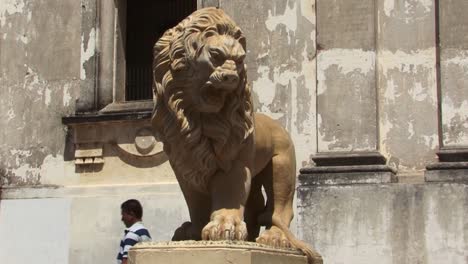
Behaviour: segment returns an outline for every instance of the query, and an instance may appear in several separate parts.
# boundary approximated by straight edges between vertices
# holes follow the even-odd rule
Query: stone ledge
[[[313,156],[312,155],[312,159],[317,166],[342,166],[365,165],[386,165],[386,158],[378,152],[325,152],[323,153],[319,153]]]
[[[69,126],[74,126],[84,124],[106,123],[111,122],[126,122],[145,120],[150,120],[152,114],[152,110],[144,110],[146,109],[139,110],[137,109],[133,111],[113,112],[97,112],[91,113],[77,114],[70,116],[62,117],[62,124]]]
[[[468,162],[441,162],[439,163],[431,164],[426,167],[425,178],[425,182],[453,182],[468,183]]]
[[[136,264],[164,263],[179,264],[184,264],[188,263],[199,264],[203,264],[207,263],[214,264],[228,264],[232,263],[241,264],[281,264],[285,263],[292,264],[307,264],[307,258],[298,250],[279,249],[250,242],[236,241],[182,241],[180,242],[154,242],[140,243],[130,249],[129,254],[129,264]]]
[[[397,182],[396,173],[395,169],[386,165],[364,165],[360,166],[340,166],[318,167],[303,168],[300,170],[299,181],[302,186],[313,185],[340,185],[363,184],[373,184],[392,183]]]
[[[468,148],[441,148],[437,153],[440,162],[468,162]]]

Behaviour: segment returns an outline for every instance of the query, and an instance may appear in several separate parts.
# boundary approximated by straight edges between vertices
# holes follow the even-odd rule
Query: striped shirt
[[[120,243],[120,249],[117,258],[117,263],[120,264],[124,258],[128,258],[128,253],[129,249],[137,243],[140,242],[151,241],[151,237],[147,229],[143,226],[142,222],[136,222],[130,227],[124,230],[124,236]]]

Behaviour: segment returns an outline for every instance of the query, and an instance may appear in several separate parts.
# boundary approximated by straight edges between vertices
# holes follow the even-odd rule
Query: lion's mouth
[[[204,103],[214,106],[220,106],[224,105],[224,101],[227,94],[227,92],[223,90],[225,89],[215,87],[211,84],[207,83],[202,89],[202,96]]]

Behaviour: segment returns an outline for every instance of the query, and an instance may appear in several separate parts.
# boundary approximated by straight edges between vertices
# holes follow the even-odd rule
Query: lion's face
[[[190,93],[191,100],[196,109],[200,112],[219,112],[224,105],[226,99],[229,94],[235,92],[238,88],[241,81],[240,77],[245,69],[244,63],[245,51],[243,47],[239,41],[231,36],[215,34],[205,38],[203,45],[197,52],[197,55],[190,65],[194,71],[191,87],[188,92]]]

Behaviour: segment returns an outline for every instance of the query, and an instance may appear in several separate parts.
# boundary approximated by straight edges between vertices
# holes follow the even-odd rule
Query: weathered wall
[[[288,0],[231,1],[227,0],[198,0],[200,4],[218,5],[235,19],[247,35],[248,79],[253,88],[255,109],[276,119],[288,129],[296,146],[298,169],[310,164],[309,156],[318,152],[339,152],[380,151],[400,175],[422,175],[426,165],[435,161],[435,153],[442,144],[449,147],[466,147],[468,143],[467,21],[464,15],[468,10],[466,0],[448,0],[440,3],[438,16],[434,0],[368,0],[364,1]],[[93,0],[1,0],[0,5],[0,175],[4,187],[0,210],[0,236],[15,238],[0,243],[0,258],[12,263],[94,263],[107,263],[114,260],[122,229],[118,206],[127,198],[137,198],[143,201],[146,212],[145,220],[157,241],[169,239],[175,227],[188,218],[185,205],[167,162],[156,165],[119,151],[118,147],[132,145],[139,126],[127,121],[94,125],[111,132],[99,135],[105,160],[103,166],[95,170],[80,169],[74,165],[74,136],[61,122],[61,118],[79,111],[96,110],[113,100],[110,85],[114,72],[98,72],[96,67],[113,61],[113,51],[98,59],[98,52],[113,48],[115,35],[105,35],[95,24],[113,26],[112,19],[95,11],[104,6]],[[447,184],[406,185],[381,185],[322,186],[300,191],[299,235],[316,245],[328,263],[465,263],[468,254],[466,222],[467,192],[465,185]],[[51,223],[58,227],[54,234],[64,242],[57,245],[56,240],[43,243],[45,226]],[[62,186],[30,188],[24,186],[50,184]],[[28,227],[23,230],[11,229],[17,223]],[[440,32],[440,47],[436,46],[436,33]],[[20,254],[26,248],[32,255]],[[440,58],[440,72],[435,66]],[[26,242],[24,249],[16,246]]]
[[[317,100],[318,152],[355,151],[371,151],[377,149],[377,116],[375,63],[376,54],[375,33],[375,0],[363,0],[352,1],[344,0],[336,1],[318,0],[317,5],[317,46],[318,50],[317,59]]]
[[[174,231],[183,221],[188,219],[188,213],[181,193],[177,184],[146,184],[148,185],[76,187],[56,188],[26,188],[8,192],[0,203],[0,236],[6,238],[0,244],[1,248],[0,255],[4,263],[13,263],[17,264],[32,263],[78,264],[87,263],[115,263],[120,241],[123,235],[124,226],[120,219],[120,204],[127,199],[137,199],[141,202],[144,209],[143,221],[153,237],[153,241],[169,241]]]
[[[324,257],[324,263],[331,264],[353,263],[366,264],[391,264],[396,263],[413,264],[448,263],[459,264],[466,263],[468,254],[468,186],[464,184],[404,184],[374,185],[367,185],[303,186],[298,189],[298,209],[299,213],[298,228],[299,235],[314,246]]]
[[[220,5],[238,24],[243,30],[247,39],[247,57],[248,77],[252,85],[254,100],[256,111],[264,113],[279,121],[291,134],[295,143],[298,168],[308,163],[310,155],[316,148],[315,80],[316,65],[315,56],[315,0],[285,0],[238,1],[220,0]]]
[[[450,0],[439,3],[440,39],[440,69],[441,103],[443,138],[443,145],[447,147],[453,147],[468,146],[468,43],[468,24],[465,17],[468,11],[468,2],[461,0]]]
[[[379,91],[378,95],[379,107],[380,143],[381,151],[389,160],[389,164],[399,170],[399,174],[412,174],[423,170],[426,164],[435,161],[435,152],[438,148],[437,93],[436,70],[436,58],[435,5],[433,0],[405,0],[401,1],[391,0],[379,0],[377,5],[378,19],[378,34],[377,38],[378,52],[378,81]]]
[[[0,128],[0,178],[3,184],[28,185],[54,182],[48,177],[59,177],[67,170],[71,169],[65,160],[66,129],[61,123],[61,118],[74,112],[75,101],[78,96],[79,80],[80,41],[80,16],[76,14],[80,7],[79,1],[69,0],[5,0],[0,2]]]

